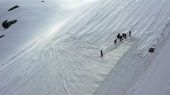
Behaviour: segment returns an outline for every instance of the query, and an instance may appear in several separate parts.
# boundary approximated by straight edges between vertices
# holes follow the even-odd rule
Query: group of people
[[[123,41],[123,39],[127,39],[127,34],[130,38],[131,36],[131,31],[129,31],[128,34],[124,33],[120,34],[119,32],[116,37],[117,37],[114,41],[115,46],[117,42],[117,40]],[[103,57],[103,51],[101,49],[101,57]]]
[[[117,42],[117,40],[123,41],[121,40],[126,39],[127,39],[127,34],[125,33],[121,33],[123,34],[118,33],[116,37],[118,37],[114,40],[114,44],[118,43]],[[128,34],[129,36],[130,38],[131,36],[131,32],[130,30]]]

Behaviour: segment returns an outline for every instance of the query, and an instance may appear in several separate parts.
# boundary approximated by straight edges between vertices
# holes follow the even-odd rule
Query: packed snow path
[[[164,27],[167,22],[169,7],[169,0],[130,0],[126,1],[122,0],[104,0],[89,9],[65,26],[60,32],[49,35],[38,43],[35,44],[30,48],[23,53],[14,58],[3,65],[0,69],[0,95],[42,95],[92,95],[96,90],[104,79],[118,62],[124,54],[128,51],[135,40],[141,42],[138,46],[139,50],[141,50],[141,55],[144,56],[145,52],[143,53],[151,43],[155,37],[159,37]],[[128,32],[129,30],[133,30],[133,36],[132,38],[114,45],[114,40],[117,33]],[[100,49],[104,50],[104,57],[102,60],[100,57]]]
[[[54,43],[47,47],[42,50],[34,50],[28,53],[22,57],[15,61],[9,66],[2,70],[1,73],[2,78],[0,82],[2,84],[0,85],[1,89],[0,94],[8,94],[13,93],[13,95],[38,95],[36,94],[45,95],[48,93],[50,95],[60,94],[58,95],[67,95],[68,93],[72,95],[83,95],[84,93],[88,94],[92,94],[96,89],[96,87],[98,87],[100,82],[104,80],[104,76],[105,76],[109,73],[112,68],[119,60],[128,49],[132,42],[128,41],[121,45],[116,49],[113,50],[107,54],[105,54],[105,56],[102,60],[100,57],[100,49],[95,45],[85,42],[81,42],[79,39],[78,42],[73,40],[69,39],[69,42],[66,40],[60,44],[56,44]]]

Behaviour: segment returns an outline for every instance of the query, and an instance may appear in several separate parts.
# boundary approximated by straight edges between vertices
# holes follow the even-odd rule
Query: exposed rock
[[[1,35],[0,38],[4,37],[6,35]]]
[[[15,9],[19,7],[20,6],[16,5],[15,6],[9,9],[8,11],[10,11]]]
[[[18,20],[13,20],[8,22],[8,20],[5,20],[2,24],[3,28],[8,29],[11,25],[16,23],[17,21]]]

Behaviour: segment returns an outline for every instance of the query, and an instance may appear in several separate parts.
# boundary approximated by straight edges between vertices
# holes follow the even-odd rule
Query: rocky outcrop
[[[19,7],[20,6],[16,5],[15,6],[9,9],[8,11],[11,11]]]
[[[17,22],[17,20],[13,20],[8,22],[8,20],[5,20],[2,24],[3,28],[8,29],[9,27]]]
[[[2,38],[6,35],[1,35],[0,38]]]

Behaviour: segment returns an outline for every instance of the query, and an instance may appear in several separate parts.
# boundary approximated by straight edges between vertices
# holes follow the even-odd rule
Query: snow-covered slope
[[[131,88],[129,90],[127,95],[169,95],[170,93],[170,78],[169,74],[170,72],[169,68],[170,58],[169,59],[170,53],[170,48],[169,50],[170,44],[170,39],[167,40],[167,42],[163,44],[165,44],[158,53],[155,57],[149,64],[151,64],[151,66],[146,72],[144,76],[140,78],[138,82]],[[170,31],[170,24],[167,30],[168,31]],[[168,39],[169,37],[170,35],[168,35]]]
[[[68,20],[81,12],[96,1],[97,0],[89,0],[85,1],[77,0],[44,0],[44,2],[41,2],[41,0],[1,0],[0,3],[0,23],[1,25],[3,21],[8,20],[12,20],[16,19],[18,20],[16,24],[12,25],[9,29],[5,30],[0,24],[0,35],[5,35],[5,37],[1,38],[0,41],[1,45],[0,52],[0,56],[1,64],[10,59],[14,56],[21,52],[24,49],[32,44],[33,42],[38,40],[50,32],[56,31],[61,28],[63,24],[67,22]],[[19,5],[20,7],[14,10],[10,11],[8,11],[8,9],[14,6]]]
[[[68,20],[66,24],[64,22],[67,17],[62,19],[63,27],[56,32],[56,27],[45,27],[44,23],[33,25],[29,23],[26,25],[31,25],[38,29],[37,31],[43,31],[45,34],[48,31],[52,31],[32,45],[26,48],[16,56],[1,65],[0,70],[0,95],[49,95],[90,95],[94,94],[99,95],[125,95],[130,86],[134,84],[147,68],[148,64],[143,63],[153,56],[148,53],[148,47],[156,47],[160,43],[165,31],[164,30],[169,22],[170,2],[169,0],[106,0],[102,0],[94,4],[77,16]],[[130,29],[132,32],[132,36],[125,40],[114,45],[114,41],[116,37],[117,33],[127,33]],[[104,57],[100,59],[100,50],[104,50]],[[45,8],[48,9],[52,9],[51,14],[54,12],[53,8]],[[47,13],[44,18],[49,17],[49,13]],[[54,21],[55,15],[51,15],[53,16],[52,20]],[[25,28],[21,28],[28,30],[33,28]],[[74,9],[77,6],[70,6]],[[5,42],[3,46],[8,46]],[[15,29],[21,29],[19,26]],[[54,26],[57,23],[53,22]],[[39,35],[38,32],[35,36]]]
[[[150,64],[154,65],[146,72],[145,76],[141,78],[139,82],[137,82],[137,84],[129,90],[128,95],[169,95],[170,93],[170,86],[169,69],[170,66],[169,65],[170,60],[169,58],[170,54],[169,49],[170,45],[170,41],[168,39],[168,42],[159,55],[154,59],[155,61]]]
[[[147,54],[147,56],[143,57],[140,54],[139,56],[138,47],[138,41],[132,45],[130,49],[128,51],[121,59],[118,64],[119,65],[116,65],[110,73],[105,79],[104,81],[97,90],[94,95],[114,95],[112,94],[121,95],[136,95],[140,94],[145,95],[151,95],[149,94],[143,94],[142,91],[144,91],[146,84],[144,86],[143,84],[146,80],[147,84],[149,82],[148,79],[148,77],[150,81],[157,81],[161,79],[165,80],[164,79],[164,78],[153,79],[155,78],[150,79],[150,77],[154,77],[151,74],[151,72],[154,73],[154,70],[162,63],[160,62],[164,62],[166,60],[161,60],[157,54],[159,54],[160,50],[163,50],[163,52],[165,48],[162,48],[162,47],[166,42],[166,40],[170,37],[169,34],[170,36],[169,30],[170,32],[170,24],[168,23],[167,23],[164,28],[163,31],[162,36],[156,47],[156,49],[155,53]],[[156,89],[158,89],[160,88],[162,93],[167,93],[168,89],[166,90],[164,90],[162,89],[160,87],[156,87]],[[160,63],[155,63],[150,63],[153,61],[155,62],[154,59],[157,62],[159,59]],[[166,85],[160,83],[162,83],[163,82],[159,83],[166,88]],[[146,73],[145,77],[141,78],[145,73]],[[165,79],[167,83],[169,83],[168,80]],[[148,93],[150,89],[147,89]],[[152,94],[155,91],[151,91]],[[163,94],[158,94],[158,95],[162,95]],[[157,75],[156,71],[155,74]],[[166,55],[165,59],[167,57]],[[146,70],[150,69],[149,70],[149,71]],[[139,81],[139,82],[136,81],[140,80]],[[137,83],[137,84],[134,83],[138,82]],[[130,91],[129,92],[129,93],[126,92]],[[167,70],[166,68],[165,70]],[[150,86],[152,87],[154,86]],[[168,52],[167,53],[168,55]],[[158,57],[155,57],[156,56]],[[163,66],[164,68],[164,65]]]
[[[146,12],[156,8],[160,9],[160,10],[157,14],[153,14],[151,15],[150,13],[146,14],[152,16],[150,17],[151,19],[147,21],[149,22],[152,21],[154,22],[147,28],[145,26],[146,31],[144,32],[139,32],[139,34],[142,33],[144,34],[137,40],[135,44],[133,44],[127,53],[123,56],[119,62],[120,63],[116,66],[114,68],[110,73],[105,79],[103,83],[100,86],[95,93],[95,95],[126,95],[128,90],[130,89],[145,72],[150,66],[151,64],[150,62],[155,55],[155,53],[151,54],[148,54],[148,48],[152,47],[156,47],[156,52],[158,47],[162,47],[162,43],[165,43],[166,40],[169,35],[168,35],[170,27],[169,26],[170,21],[169,20],[170,6],[169,8],[170,3],[169,1],[165,1],[164,4],[159,1],[154,0],[152,1],[143,0],[142,2],[145,4],[138,5],[141,7],[145,9],[146,8]],[[157,6],[152,6],[153,2],[158,3]],[[148,7],[147,9],[146,5],[147,4],[149,4],[150,8]],[[149,23],[148,23],[147,23],[142,26],[149,25]],[[128,95],[133,95],[133,93],[129,93]],[[161,6],[163,6],[163,8],[157,8]],[[142,11],[143,15],[145,12],[145,11]],[[136,95],[141,95],[138,93],[136,93]],[[164,22],[165,23],[160,23],[160,22]],[[151,95],[149,94],[144,94],[147,95]],[[157,19],[152,19],[154,18],[156,18]],[[140,84],[139,82],[138,87]],[[157,24],[155,23],[156,21],[157,23]],[[142,22],[144,21],[143,19]],[[136,89],[138,88],[133,88]]]

